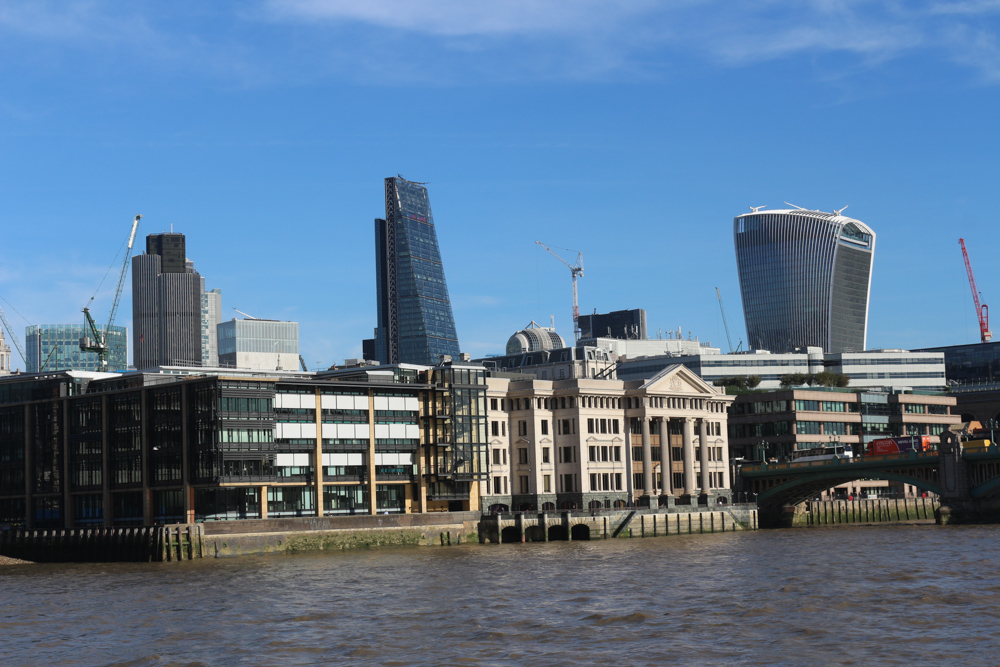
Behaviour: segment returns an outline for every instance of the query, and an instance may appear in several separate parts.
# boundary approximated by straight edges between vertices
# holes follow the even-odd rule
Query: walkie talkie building
[[[734,241],[749,347],[787,353],[799,347],[818,346],[831,353],[863,351],[866,347],[867,318],[875,234],[866,224],[837,212],[829,213],[800,209],[765,211],[757,210],[734,219]]]
[[[378,360],[384,364],[406,363],[432,365],[439,363],[443,354],[458,358],[459,344],[426,186],[396,177],[385,179],[386,218],[375,220],[378,309],[378,324],[374,341]]]

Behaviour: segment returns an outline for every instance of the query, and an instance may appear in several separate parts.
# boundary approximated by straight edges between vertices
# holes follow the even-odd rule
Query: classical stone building
[[[483,486],[483,510],[528,510],[593,509],[614,507],[726,502],[731,500],[727,432],[727,408],[733,400],[683,366],[675,364],[646,381],[578,379],[554,380],[488,378],[489,478]]]

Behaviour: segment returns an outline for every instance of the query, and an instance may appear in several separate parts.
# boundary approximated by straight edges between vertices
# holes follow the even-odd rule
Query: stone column
[[[694,445],[693,441],[694,437],[694,429],[693,418],[688,417],[684,418],[683,429],[683,452],[684,474],[684,493],[693,495],[695,491],[694,466]]]
[[[703,493],[708,493],[710,488],[709,477],[709,459],[707,429],[707,423],[705,419],[699,419],[700,464],[701,470],[700,469],[701,488]]]
[[[641,416],[641,429],[643,465],[643,485],[644,495],[649,496],[654,494],[652,467],[652,459],[649,418],[645,416]]]
[[[668,419],[662,418],[660,421],[660,452],[661,474],[661,495],[668,496],[672,494],[671,487],[671,481],[672,473],[670,459],[670,455]]]
[[[731,485],[732,482],[730,474],[730,468],[729,445],[727,441],[723,441],[722,446],[723,478],[723,486],[728,490],[732,490]]]

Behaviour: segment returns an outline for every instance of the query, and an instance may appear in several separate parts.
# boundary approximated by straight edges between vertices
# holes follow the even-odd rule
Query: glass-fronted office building
[[[96,352],[85,352],[80,349],[80,338],[93,336],[88,327],[82,324],[47,324],[26,326],[26,373],[62,370],[91,371],[122,371],[128,368],[128,356],[127,327],[113,326],[108,335],[109,354],[107,367],[102,369]]]
[[[867,318],[875,234],[866,224],[840,214],[799,209],[754,212],[734,218],[734,241],[749,345],[754,349],[789,352],[809,346],[821,347],[825,352],[860,352],[866,349]]]
[[[408,363],[433,365],[439,362],[441,355],[459,356],[459,344],[426,186],[399,177],[385,178],[386,219],[375,220],[378,311],[375,345],[378,360],[384,364]]]

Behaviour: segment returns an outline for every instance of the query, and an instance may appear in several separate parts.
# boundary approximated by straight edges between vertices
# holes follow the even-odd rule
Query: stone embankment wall
[[[573,511],[530,513],[514,513],[484,516],[479,525],[479,542],[497,544],[533,542],[592,540],[599,539],[645,537],[757,530],[757,511],[755,506],[738,506],[703,508],[662,508],[658,510],[622,510],[591,512]]]
[[[481,515],[477,512],[444,512],[425,514],[366,515],[360,516],[270,519],[203,523],[205,533],[203,547],[205,556],[222,558],[239,556],[382,547],[387,546],[455,545],[478,540],[477,525]]]
[[[820,501],[810,501],[796,507],[790,525],[794,527],[851,524],[895,523],[935,523],[940,504],[938,500],[926,498],[892,499],[881,498],[875,499]]]

